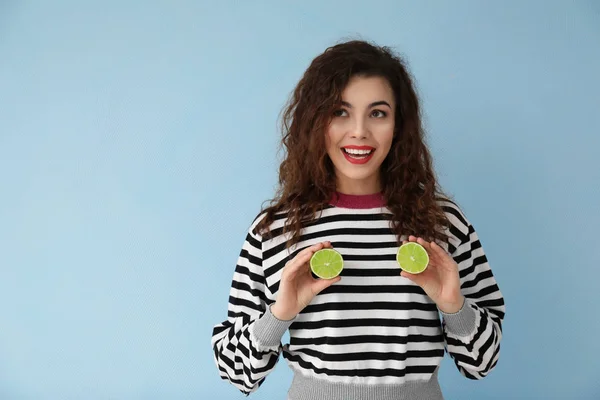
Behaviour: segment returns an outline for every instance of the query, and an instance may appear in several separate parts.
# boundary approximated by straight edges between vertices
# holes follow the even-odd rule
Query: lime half
[[[429,257],[427,252],[423,246],[415,242],[410,242],[402,245],[398,250],[396,259],[402,270],[412,274],[418,274],[422,272],[427,268],[429,261]]]
[[[339,275],[343,269],[343,264],[344,264],[342,255],[338,251],[328,248],[324,248],[314,253],[310,260],[310,266],[313,273],[321,279],[332,279]]]

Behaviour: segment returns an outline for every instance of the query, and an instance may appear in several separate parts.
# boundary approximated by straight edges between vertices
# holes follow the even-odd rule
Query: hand
[[[401,276],[406,277],[421,287],[425,292],[436,304],[439,310],[446,313],[456,313],[462,308],[465,299],[460,290],[460,278],[458,270],[458,266],[451,256],[441,247],[436,242],[428,242],[421,238],[410,236],[409,241],[418,243],[425,248],[429,256],[429,264],[425,271],[419,274],[412,274],[402,271]],[[408,242],[403,240],[403,244]]]
[[[278,320],[290,320],[296,317],[296,315],[308,305],[316,295],[326,288],[339,281],[341,277],[326,280],[313,278],[309,263],[310,259],[315,252],[325,247],[332,248],[331,242],[322,242],[302,250],[290,261],[286,265],[283,269],[276,301],[271,308],[272,313]]]

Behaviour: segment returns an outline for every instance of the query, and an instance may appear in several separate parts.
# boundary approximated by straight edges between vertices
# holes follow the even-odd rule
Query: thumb
[[[341,276],[337,276],[337,277],[330,279],[318,279],[314,284],[314,289],[315,295],[337,282],[341,280]]]
[[[424,276],[421,274],[412,274],[405,271],[401,271],[401,276],[406,278],[410,280],[416,284],[420,286],[422,286],[425,281]]]

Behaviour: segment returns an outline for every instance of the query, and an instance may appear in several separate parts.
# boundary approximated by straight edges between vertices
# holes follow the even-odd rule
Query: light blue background
[[[512,2],[473,1],[399,2],[318,1],[288,2],[275,1],[159,2],[0,2],[0,399],[242,399],[242,394],[219,378],[209,343],[213,325],[225,319],[229,285],[246,229],[276,184],[278,116],[284,102],[312,58],[339,39],[360,37],[396,47],[408,59],[422,97],[429,140],[443,186],[455,197],[477,229],[507,303],[501,359],[495,371],[483,381],[473,382],[461,377],[448,358],[443,365],[441,381],[447,399],[600,399],[599,312],[600,247],[598,243],[600,180],[600,3],[596,0]],[[283,399],[292,376],[283,360],[252,399]]]

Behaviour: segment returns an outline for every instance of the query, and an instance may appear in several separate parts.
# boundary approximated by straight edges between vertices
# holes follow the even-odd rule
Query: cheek
[[[393,141],[394,136],[392,131],[386,138],[385,144],[386,148],[390,149]]]
[[[338,129],[337,130],[335,126],[330,126],[330,128],[326,131],[325,136],[326,147],[329,149],[337,148],[337,147],[340,143],[343,137],[343,133],[339,133],[343,131]]]
[[[334,153],[334,147],[335,147],[330,130],[325,131],[325,145],[326,153],[328,154],[329,158],[333,158],[335,156]]]
[[[394,135],[394,131],[393,126],[389,126],[385,127],[380,127],[383,128],[378,131],[377,139],[376,139],[380,147],[386,150],[386,153],[388,149],[389,150],[392,144],[393,139]]]

